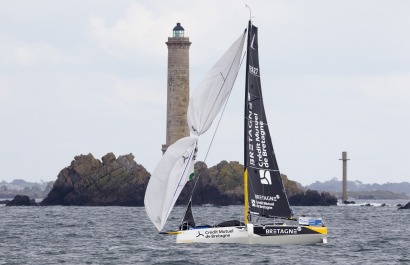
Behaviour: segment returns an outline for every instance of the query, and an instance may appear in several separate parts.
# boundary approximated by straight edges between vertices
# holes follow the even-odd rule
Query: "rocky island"
[[[99,160],[94,158],[92,154],[76,156],[69,166],[60,171],[52,188],[47,197],[39,204],[44,206],[49,205],[105,206],[144,206],[145,191],[151,174],[141,165],[136,163],[132,154],[117,157],[112,153],[108,153]],[[243,205],[243,166],[238,162],[231,162],[223,161],[209,169],[204,162],[196,162],[195,167],[195,178],[186,185],[176,203],[178,206],[186,204],[196,183],[195,191],[193,195],[193,204],[200,205],[208,204],[220,206],[225,205]],[[281,176],[291,205],[336,205],[337,199],[329,194],[318,194],[309,191],[305,192],[299,183],[289,180],[285,174]]]
[[[31,199],[26,195],[16,195],[13,200],[10,201],[6,201],[6,206],[38,206],[38,205],[35,201],[35,199]]]
[[[60,171],[54,184],[52,189],[40,205],[68,205],[91,206],[143,206],[143,202],[146,186],[150,175],[143,166],[136,163],[132,154],[125,155],[117,157],[112,153],[108,153],[100,160],[94,158],[92,154],[76,156],[69,166]]]
[[[401,210],[402,209],[410,209],[410,202],[405,205],[398,208]]]

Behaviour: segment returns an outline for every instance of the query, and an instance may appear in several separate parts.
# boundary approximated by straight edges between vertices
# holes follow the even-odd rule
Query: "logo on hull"
[[[273,228],[271,229],[266,229],[265,232],[266,234],[273,235],[284,235],[293,234],[297,234],[300,230],[293,228],[285,228],[281,229],[277,228]]]

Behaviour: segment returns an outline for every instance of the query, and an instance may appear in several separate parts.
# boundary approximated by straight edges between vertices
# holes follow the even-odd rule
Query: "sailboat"
[[[300,244],[327,243],[327,228],[321,218],[317,218],[302,216],[296,218],[291,210],[281,177],[271,139],[262,97],[258,49],[258,28],[249,21],[248,27],[208,72],[191,97],[187,113],[191,136],[180,139],[168,148],[155,169],[148,184],[144,201],[146,211],[149,218],[161,234],[176,234],[176,243],[231,243],[254,244]],[[174,205],[185,184],[192,179],[201,176],[194,176],[194,165],[198,150],[198,138],[207,131],[227,100],[239,71],[245,38],[247,39],[246,58],[246,77],[244,106],[244,211],[243,222],[235,220],[226,221],[214,226],[197,226],[193,217],[190,200],[179,229],[172,231],[162,231]]]

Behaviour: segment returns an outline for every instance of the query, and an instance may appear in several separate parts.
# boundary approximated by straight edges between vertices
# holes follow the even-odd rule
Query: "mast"
[[[245,105],[244,112],[244,217],[244,221],[247,225],[250,218],[249,211],[248,188],[248,162],[247,155],[248,151],[247,140],[247,108],[248,88],[249,62],[249,53],[251,28],[251,20],[249,20],[248,27],[247,43],[246,60],[246,71],[245,92],[244,101]]]

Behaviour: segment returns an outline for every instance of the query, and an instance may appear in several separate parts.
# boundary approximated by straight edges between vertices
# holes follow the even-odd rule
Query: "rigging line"
[[[259,170],[264,170],[272,172],[279,172],[279,170],[270,169],[262,168],[263,167],[248,166],[248,168],[251,168]]]
[[[228,102],[232,91],[232,88],[229,93],[226,101],[222,110],[222,112],[219,119],[212,138],[210,143],[206,154],[203,162],[205,163],[206,160],[210,150],[217,131],[219,127],[221,121]],[[200,177],[202,171],[202,169],[196,178],[194,185],[192,189],[190,197],[188,201],[187,208],[188,208],[190,200],[191,201],[192,201],[193,193]],[[236,74],[234,82],[236,79],[239,73],[239,69],[240,69],[246,54],[246,52],[245,51],[242,58],[238,68],[238,72]]]
[[[204,160],[205,162],[206,160],[211,148],[218,129],[221,121],[228,102],[232,91],[232,88],[229,92],[227,99],[222,110],[221,115],[219,119],[216,127],[212,138],[205,157]],[[240,69],[244,56],[243,57],[239,67]],[[239,72],[239,71],[238,71],[235,77],[235,81],[237,76]]]
[[[247,103],[251,103],[257,100],[261,100],[263,98],[258,97],[260,98],[257,98],[247,101]],[[252,95],[254,96],[255,95],[251,94]]]

